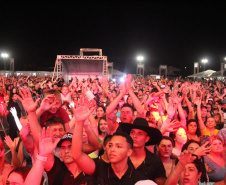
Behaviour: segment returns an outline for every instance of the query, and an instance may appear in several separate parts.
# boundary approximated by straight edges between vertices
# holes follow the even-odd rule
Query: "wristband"
[[[44,157],[37,154],[36,156],[36,160],[37,159],[41,161],[46,162],[48,158],[49,157]]]

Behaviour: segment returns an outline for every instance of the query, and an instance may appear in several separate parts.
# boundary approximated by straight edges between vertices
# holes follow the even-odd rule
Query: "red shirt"
[[[52,114],[48,111],[46,111],[41,115],[40,119],[40,123],[41,127],[44,127],[46,123],[47,120],[53,117],[61,118],[64,122],[64,123],[68,123],[70,120],[69,116],[66,111],[66,110],[61,107],[60,107],[58,111],[54,114]]]

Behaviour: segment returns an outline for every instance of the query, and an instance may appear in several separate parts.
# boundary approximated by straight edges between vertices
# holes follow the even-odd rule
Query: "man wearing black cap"
[[[57,146],[60,147],[62,159],[64,161],[62,162],[56,157],[51,154],[48,157],[48,159],[45,165],[45,171],[47,172],[49,184],[51,185],[53,184],[66,185],[83,184],[87,184],[91,185],[95,184],[93,180],[95,180],[89,176],[85,176],[84,174],[74,161],[71,155],[71,149],[73,133],[68,133],[63,136],[63,137],[59,142]]]
[[[134,124],[121,123],[121,127],[122,131],[128,133],[132,138],[134,143],[133,146],[133,152],[130,158],[131,161],[136,169],[146,175],[147,178],[154,181],[159,185],[163,185],[166,179],[165,170],[163,165],[161,159],[146,149],[145,146],[153,145],[159,143],[162,137],[162,136],[161,132],[157,129],[152,127],[149,127],[148,122],[143,118],[136,118],[133,123]]]

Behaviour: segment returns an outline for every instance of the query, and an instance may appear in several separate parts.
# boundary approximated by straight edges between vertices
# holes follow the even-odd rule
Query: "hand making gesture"
[[[42,132],[42,136],[40,133],[39,138],[39,155],[45,157],[46,157],[55,149],[57,145],[60,140],[60,138],[57,138],[53,143],[52,134],[51,132],[50,134],[49,128],[48,126],[46,130],[43,126]]]
[[[54,104],[55,106],[55,100],[54,102],[55,98],[54,94],[49,94],[51,95],[47,95],[42,101],[40,105],[40,109],[43,111],[48,111]]]
[[[40,99],[39,97],[35,102],[33,100],[30,92],[29,89],[23,89],[19,91],[19,92],[21,96],[20,98],[18,95],[18,99],[22,102],[24,108],[28,113],[31,112],[35,112],[38,105],[38,103]]]
[[[75,120],[78,122],[83,122],[89,118],[90,114],[94,111],[94,107],[93,107],[89,110],[87,107],[83,106],[80,107],[76,109],[72,109],[74,114]]]

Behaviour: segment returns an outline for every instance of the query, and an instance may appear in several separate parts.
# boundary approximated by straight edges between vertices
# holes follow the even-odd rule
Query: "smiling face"
[[[63,95],[67,95],[69,91],[68,87],[66,86],[65,85],[62,89],[62,91],[61,91]]]
[[[61,99],[60,97],[55,97],[57,98],[52,99],[50,103],[53,103],[54,104],[49,110],[50,113],[54,114],[58,111],[62,104]]]
[[[211,117],[207,119],[206,127],[210,129],[213,129],[216,125],[215,119],[212,117]]]
[[[195,164],[191,163],[188,163],[185,167],[181,174],[179,181],[179,184],[182,185],[196,185],[198,184],[198,180],[199,180],[201,176],[201,172],[198,172],[197,168],[196,168]]]
[[[223,145],[222,141],[221,141],[217,139],[216,139],[212,141],[211,144],[211,152],[218,154],[221,154],[223,151]]]

